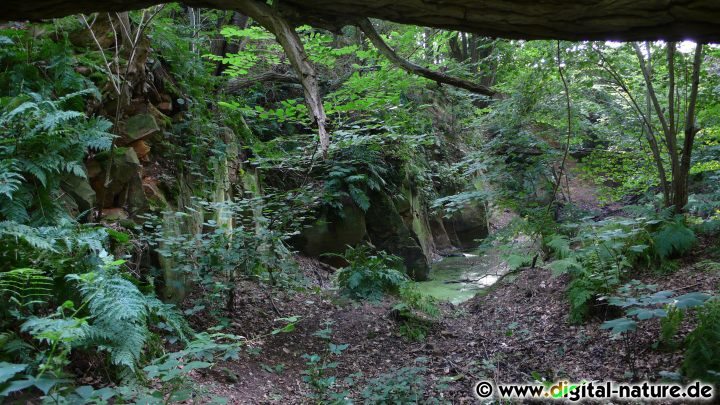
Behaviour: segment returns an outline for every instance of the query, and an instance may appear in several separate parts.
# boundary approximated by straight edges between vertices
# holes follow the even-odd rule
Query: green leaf
[[[4,362],[0,362],[0,384],[4,383],[12,378],[17,374],[25,370],[29,366],[26,364],[15,364]]]
[[[698,292],[694,292],[679,296],[674,298],[675,306],[680,309],[683,309],[695,307],[703,305],[711,296],[709,294]]]
[[[620,334],[625,332],[632,331],[636,330],[637,322],[631,319],[623,317],[624,318],[613,319],[615,320],[606,321],[601,325],[601,329],[611,329],[613,334]]]

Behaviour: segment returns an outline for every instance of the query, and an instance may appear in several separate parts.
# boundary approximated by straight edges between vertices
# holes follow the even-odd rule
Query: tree
[[[703,55],[703,43],[697,43],[693,54],[692,71],[689,81],[685,87],[684,106],[681,106],[681,99],[676,81],[677,44],[673,41],[663,45],[667,53],[666,63],[667,83],[663,83],[667,88],[667,97],[665,107],[660,103],[652,69],[652,47],[648,44],[645,54],[638,43],[632,44],[642,74],[648,106],[646,110],[641,107],[625,79],[599,50],[603,67],[629,99],[634,109],[644,124],[645,136],[652,152],[661,186],[665,206],[674,206],[677,212],[681,212],[688,202],[688,182],[691,165],[692,150],[695,137],[699,129],[696,124],[696,107],[699,88],[700,72]],[[670,172],[668,176],[663,157],[663,151],[670,160]],[[654,124],[652,118],[656,119],[660,125],[659,131]],[[682,139],[678,137],[682,125]],[[682,148],[677,144],[682,141]],[[658,131],[662,136],[658,137]]]

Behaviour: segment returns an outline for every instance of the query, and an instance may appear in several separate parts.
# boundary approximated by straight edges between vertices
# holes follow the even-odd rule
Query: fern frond
[[[86,344],[92,342],[109,352],[113,364],[124,366],[134,370],[150,333],[147,327],[148,309],[148,300],[133,283],[116,274],[103,271],[98,273],[89,273],[81,275],[67,275],[68,280],[78,281],[80,290],[92,316],[92,321],[88,331]]]
[[[28,268],[22,268],[0,273],[0,295],[7,295],[21,306],[26,306],[34,304],[42,304],[46,303],[48,298],[52,296],[53,279],[40,270]]]
[[[165,303],[154,297],[147,297],[146,301],[149,312],[153,315],[161,319],[184,341],[189,341],[188,336],[192,335],[193,331],[182,314],[174,305]]]
[[[680,255],[685,253],[690,250],[697,240],[693,231],[685,226],[682,216],[678,216],[671,222],[664,224],[660,230],[652,234],[652,236],[656,252],[661,259],[665,259],[674,254]]]
[[[53,244],[52,239],[49,239],[41,235],[42,230],[39,228],[35,228],[12,221],[2,221],[0,224],[0,239],[9,236],[17,240],[21,240],[29,245],[33,248],[40,250],[44,250],[53,252],[57,252]]]

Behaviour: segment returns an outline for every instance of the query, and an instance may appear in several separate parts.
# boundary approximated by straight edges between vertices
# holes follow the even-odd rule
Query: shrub
[[[570,238],[564,235],[551,235],[545,239],[545,245],[557,259],[548,265],[554,274],[571,273],[572,279],[567,290],[570,303],[570,320],[577,323],[587,318],[594,303],[603,297],[612,295],[625,280],[629,270],[635,268],[655,268],[662,272],[673,271],[676,266],[668,259],[687,253],[696,241],[694,233],[686,226],[682,216],[673,216],[669,210],[664,210],[657,214],[648,212],[645,207],[639,207],[638,218],[611,218],[597,222],[588,222],[568,228],[576,232],[577,236]]]
[[[349,247],[342,257],[350,264],[337,272],[337,282],[343,293],[354,299],[367,300],[378,300],[385,294],[397,294],[402,286],[408,281],[407,276],[396,269],[401,264],[398,257],[382,252],[372,254],[369,247],[361,246],[356,248]]]

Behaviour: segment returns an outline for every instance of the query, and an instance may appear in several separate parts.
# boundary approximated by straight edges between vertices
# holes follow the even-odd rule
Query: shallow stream
[[[464,253],[460,256],[446,257],[432,265],[429,281],[417,283],[418,288],[424,293],[440,300],[445,300],[457,304],[467,301],[478,293],[493,285],[507,271],[507,267],[496,248],[474,253]]]

